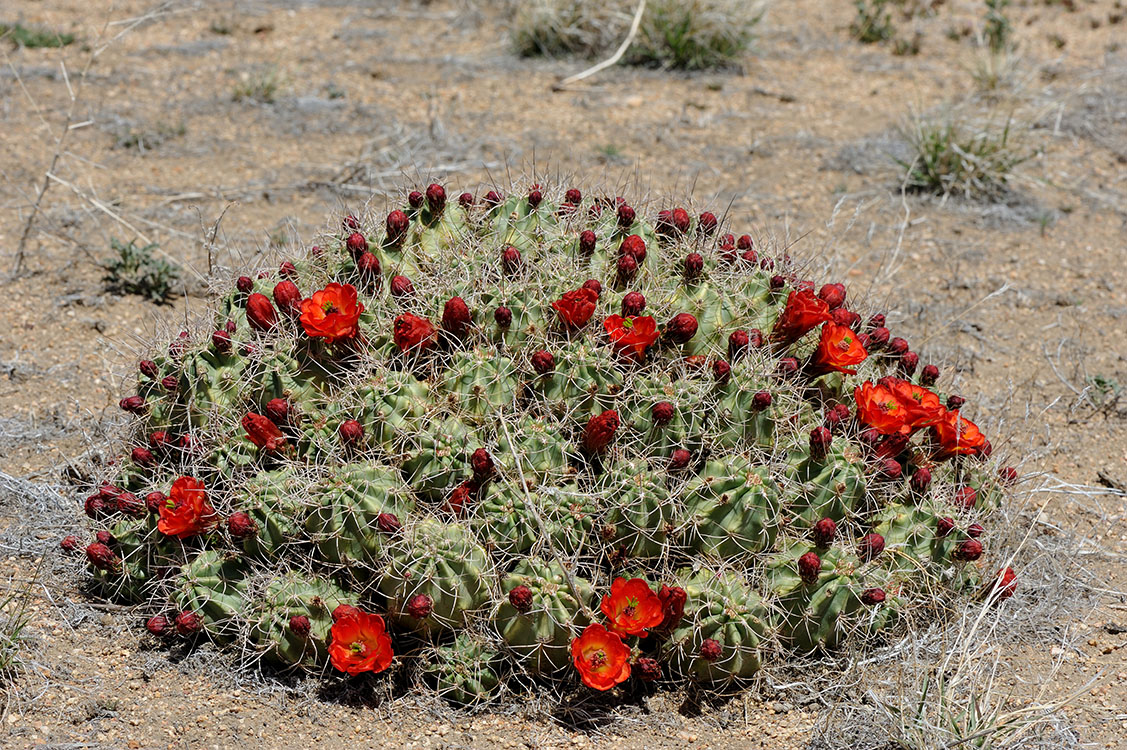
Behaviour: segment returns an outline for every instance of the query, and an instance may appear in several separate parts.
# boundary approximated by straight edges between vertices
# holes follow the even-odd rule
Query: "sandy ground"
[[[550,92],[554,80],[584,67],[580,61],[518,60],[508,49],[505,11],[496,3],[372,3],[326,0],[169,3],[40,1],[3,7],[0,22],[18,20],[76,33],[80,41],[63,49],[5,49],[0,74],[0,266],[7,303],[0,307],[0,454],[6,476],[0,496],[2,569],[12,588],[33,581],[24,665],[7,683],[0,741],[7,747],[581,747],[611,741],[621,747],[806,747],[837,715],[808,692],[762,687],[736,699],[695,709],[678,694],[660,693],[614,711],[596,703],[547,714],[536,707],[461,717],[434,703],[342,694],[338,683],[278,684],[230,671],[221,655],[165,653],[140,634],[136,617],[85,598],[75,564],[56,551],[58,538],[81,523],[74,503],[46,492],[104,433],[142,341],[174,331],[188,312],[202,309],[210,260],[217,274],[288,242],[306,246],[328,219],[435,179],[475,192],[516,177],[611,186],[627,197],[691,193],[696,207],[724,213],[735,231],[753,230],[793,240],[792,253],[885,302],[889,318],[925,360],[943,363],[945,381],[962,393],[1032,484],[1049,485],[1016,520],[1032,529],[1024,560],[1033,577],[1010,606],[1030,614],[1005,648],[1003,682],[1019,704],[1051,673],[1043,700],[1073,696],[1059,716],[1078,740],[1091,746],[1127,748],[1127,573],[1127,498],[1127,346],[1127,51],[1120,2],[1018,2],[1010,11],[1018,47],[1014,77],[974,102],[974,111],[1014,112],[1030,156],[1000,200],[972,201],[903,194],[896,158],[909,153],[897,129],[911,112],[937,111],[972,94],[982,4],[951,0],[930,15],[897,21],[904,35],[920,34],[921,52],[909,57],[849,39],[853,5],[843,0],[777,2],[741,72],[686,74],[617,68],[569,91]],[[190,271],[176,303],[165,306],[105,293],[98,265],[113,238],[150,240]],[[236,92],[274,81],[272,101],[236,100]],[[28,219],[43,184],[49,185],[22,245]]]

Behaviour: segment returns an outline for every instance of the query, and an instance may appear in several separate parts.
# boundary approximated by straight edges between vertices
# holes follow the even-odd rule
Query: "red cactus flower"
[[[173,484],[168,494],[168,498],[160,508],[160,516],[157,529],[160,533],[184,539],[205,532],[217,523],[219,518],[209,502],[203,482],[188,476],[181,476]]]
[[[931,427],[933,439],[940,445],[934,457],[939,460],[957,455],[971,455],[981,451],[987,441],[975,424],[969,420],[962,418],[957,411],[946,411]]]
[[[864,361],[868,355],[855,334],[851,329],[828,322],[823,324],[819,344],[808,363],[812,374],[822,374],[830,372],[838,372],[848,374],[856,374],[854,367]]]
[[[558,300],[552,303],[552,307],[565,327],[573,330],[583,327],[591,318],[595,310],[598,294],[589,288],[581,287],[581,288],[567,292]]]
[[[409,313],[403,313],[394,320],[394,342],[404,354],[410,350],[424,351],[434,346],[437,341],[437,331],[434,325],[427,320]]]
[[[654,318],[649,316],[633,317],[624,317],[620,315],[611,315],[603,323],[614,347],[621,351],[632,351],[636,360],[641,360],[645,353],[647,348],[653,345],[660,336]]]
[[[1017,587],[1017,576],[1014,570],[1010,566],[997,571],[995,578],[986,586],[986,593],[996,590],[998,601],[1010,598],[1016,593]]]
[[[247,434],[247,436],[254,445],[269,453],[277,452],[286,449],[286,438],[274,422],[262,415],[249,411],[242,419],[242,425]]]
[[[782,346],[789,345],[820,324],[832,319],[826,302],[807,289],[802,289],[790,292],[785,306],[774,326],[770,337],[773,342]]]
[[[389,667],[393,658],[392,642],[387,633],[383,618],[377,614],[364,612],[355,608],[350,608],[336,618],[330,632],[331,640],[329,647],[330,662],[334,668],[350,675],[355,675],[365,672],[381,672]]]
[[[591,417],[585,428],[582,440],[583,449],[587,452],[593,454],[603,451],[612,441],[619,426],[620,420],[617,412],[613,410],[607,410],[598,415]]]
[[[859,420],[884,435],[899,434],[910,434],[913,430],[906,408],[891,390],[881,385],[865,382],[854,390],[854,397],[857,404],[857,415]]]
[[[572,640],[571,649],[574,665],[579,672],[582,682],[589,687],[601,691],[609,690],[629,678],[631,671],[629,660],[630,650],[616,633],[609,631],[601,624],[593,624],[588,626],[579,637]]]
[[[334,282],[329,284],[323,289],[316,292],[308,299],[302,302],[300,320],[307,336],[325,338],[329,344],[341,339],[351,339],[359,333],[358,321],[365,308],[358,300],[356,288],[348,283],[343,285]]]
[[[628,580],[619,576],[613,581],[610,593],[602,599],[600,609],[610,622],[610,628],[621,635],[645,636],[647,629],[660,625],[664,618],[662,603],[660,599],[643,579],[635,578]]]

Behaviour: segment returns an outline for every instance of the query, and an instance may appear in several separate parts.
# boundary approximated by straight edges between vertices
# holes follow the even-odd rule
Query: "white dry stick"
[[[552,91],[562,91],[568,85],[593,75],[617,63],[623,56],[632,43],[638,31],[646,6],[646,0],[640,0],[634,16],[630,30],[626,38],[613,55],[609,58],[579,73],[561,80],[552,86]]]

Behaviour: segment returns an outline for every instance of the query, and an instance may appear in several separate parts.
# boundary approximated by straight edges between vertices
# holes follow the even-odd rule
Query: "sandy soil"
[[[908,152],[896,129],[911,111],[933,111],[974,91],[975,43],[961,32],[981,28],[981,3],[950,0],[933,15],[898,21],[904,34],[920,33],[920,55],[895,56],[890,45],[859,45],[847,33],[854,5],[843,0],[777,2],[742,73],[683,74],[617,68],[567,92],[550,92],[553,81],[584,66],[578,61],[521,60],[510,55],[500,3],[367,3],[356,0],[244,0],[150,4],[40,0],[4,7],[0,17],[75,32],[81,41],[63,49],[5,49],[0,74],[0,266],[7,304],[0,306],[1,567],[11,588],[33,580],[25,664],[9,682],[0,739],[5,747],[581,747],[612,740],[620,747],[806,747],[828,714],[810,695],[769,689],[696,710],[663,692],[612,713],[595,703],[552,715],[526,710],[455,717],[439,705],[340,694],[339,683],[288,686],[229,672],[221,655],[165,653],[140,634],[136,617],[85,598],[75,564],[57,551],[58,538],[81,523],[73,504],[46,492],[104,433],[141,344],[203,306],[208,269],[238,266],[282,243],[308,244],[330,217],[438,178],[459,192],[523,176],[611,186],[624,196],[692,193],[695,205],[725,213],[733,228],[788,237],[795,253],[882,301],[897,330],[963,394],[1030,482],[1062,488],[1034,496],[1026,561],[1030,571],[1056,570],[1067,578],[1031,580],[1011,605],[1038,614],[1004,655],[1014,695],[1055,668],[1046,699],[1080,692],[1061,713],[1080,742],[1120,748],[1127,730],[1127,526],[1127,396],[1117,391],[1127,373],[1127,51],[1121,2],[1016,2],[1010,12],[1018,45],[1016,74],[996,93],[996,105],[1027,125],[1028,159],[1005,197],[983,202],[904,195],[894,157]],[[113,238],[150,240],[190,270],[180,298],[168,307],[105,293],[98,265]],[[277,80],[272,102],[234,99],[237,89]],[[18,262],[21,239],[47,172],[52,174]],[[213,248],[206,241],[222,216]]]

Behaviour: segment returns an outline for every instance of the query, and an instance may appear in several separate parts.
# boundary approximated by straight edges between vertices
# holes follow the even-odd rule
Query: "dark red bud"
[[[471,456],[471,465],[475,482],[481,484],[488,480],[493,476],[495,469],[495,464],[487,449],[483,448],[477,448]]]
[[[381,277],[381,267],[378,259],[372,252],[364,252],[356,261],[357,274],[361,280],[368,286],[379,286]]]
[[[953,550],[952,555],[956,560],[969,561],[973,561],[979,559],[983,552],[983,545],[976,539],[969,539],[962,542]]]
[[[651,410],[651,417],[654,424],[658,426],[663,426],[669,424],[672,420],[675,414],[675,408],[673,404],[667,401],[661,401],[654,404]]]
[[[582,194],[579,189],[571,188],[566,191],[565,196],[565,201],[573,205],[579,205],[582,201]]]
[[[831,432],[824,427],[816,427],[810,432],[809,449],[811,459],[818,461],[823,460],[826,456],[833,439]]]
[[[85,552],[88,560],[91,565],[96,568],[105,571],[112,571],[118,566],[118,558],[114,553],[105,543],[99,542],[94,542],[86,547]]]
[[[876,327],[869,332],[870,344],[872,348],[877,349],[885,348],[888,344],[890,340],[890,333],[888,329],[883,327]]]
[[[530,208],[535,209],[539,206],[542,201],[542,195],[541,190],[534,188],[529,191],[527,200]]]
[[[868,328],[873,329],[880,327],[885,327],[886,323],[886,318],[884,314],[877,313],[871,316],[868,321]]]
[[[977,491],[972,486],[962,486],[956,491],[953,502],[956,506],[969,509],[975,507],[977,500]]]
[[[539,350],[532,355],[531,359],[531,363],[535,371],[541,375],[545,375],[554,371],[554,357],[550,352],[543,350]]]
[[[888,350],[893,354],[899,356],[909,351],[909,347],[908,343],[905,339],[898,337],[894,337],[889,340],[887,346]]]
[[[938,379],[940,373],[938,367],[933,364],[927,364],[922,369],[920,377],[920,384],[926,387],[929,387],[934,385]]]
[[[228,530],[232,538],[240,540],[256,535],[258,529],[257,524],[249,514],[243,511],[237,511],[229,516],[227,520]]]
[[[590,230],[584,230],[579,237],[579,251],[582,256],[591,256],[596,248],[597,238],[596,234]]]
[[[405,610],[408,615],[419,620],[424,619],[430,615],[433,611],[433,600],[429,595],[423,594],[417,594],[409,599],[406,605]]]
[[[420,208],[423,204],[425,197],[421,191],[411,191],[408,195],[408,203],[411,208],[416,209]]]
[[[502,199],[498,192],[490,189],[483,197],[483,203],[490,208],[500,205]]]
[[[202,619],[198,614],[187,611],[183,611],[176,615],[174,622],[176,631],[180,636],[190,636],[203,630],[204,624]]]
[[[859,553],[862,558],[866,560],[871,560],[879,555],[884,551],[885,545],[885,541],[882,535],[875,533],[870,533],[861,538],[859,544]]]
[[[714,639],[708,638],[703,641],[700,648],[699,653],[700,658],[708,662],[714,662],[720,659],[722,655],[722,647],[720,643]]]
[[[884,602],[886,598],[886,594],[884,590],[880,588],[872,588],[866,590],[862,593],[861,600],[863,604],[870,606],[876,605]]]
[[[709,235],[715,232],[718,226],[718,221],[716,216],[710,212],[704,212],[700,214],[698,221],[698,231],[705,235]]]
[[[105,545],[109,545],[115,542],[113,535],[107,530],[100,530],[95,533],[95,538],[98,543]]]
[[[397,209],[390,212],[387,217],[385,223],[385,227],[387,243],[391,245],[397,245],[401,243],[406,236],[410,224],[410,220],[406,213]]]
[[[156,465],[156,460],[154,455],[148,448],[142,447],[134,447],[131,452],[131,458],[134,463],[143,467],[150,468]]]
[[[291,278],[296,276],[297,272],[296,268],[292,262],[288,261],[285,261],[280,264],[279,271],[279,276],[282,278]]]
[[[837,523],[830,518],[821,518],[812,528],[812,536],[816,545],[820,547],[829,547],[833,542],[836,536],[837,530]]]
[[[166,616],[162,615],[156,615],[146,620],[146,628],[148,632],[157,637],[164,637],[170,635],[173,630],[173,626]]]
[[[442,325],[443,329],[457,337],[462,338],[467,334],[472,323],[472,315],[465,301],[460,297],[453,297],[446,302],[442,318]]]
[[[339,434],[342,441],[346,446],[353,447],[359,447],[364,438],[364,427],[356,420],[350,420],[343,421],[338,429]]]
[[[718,359],[712,363],[712,367],[714,378],[719,385],[725,385],[729,382],[731,374],[731,366],[726,360]]]
[[[892,458],[885,458],[878,463],[877,472],[880,478],[891,481],[897,480],[901,478],[903,471],[901,464]]]
[[[598,280],[594,279],[589,279],[582,284],[582,288],[588,289],[594,292],[597,297],[601,296],[602,286]]]
[[[353,258],[359,257],[360,255],[368,250],[368,243],[364,235],[358,232],[353,232],[346,238],[346,249]]]
[[[638,268],[638,263],[634,256],[629,254],[624,254],[618,258],[617,265],[617,269],[619,277],[622,282],[629,282],[635,275]]]
[[[119,403],[119,407],[125,411],[134,414],[142,414],[145,409],[145,399],[141,396],[136,395],[124,398]]]
[[[846,298],[846,289],[844,285],[840,283],[825,284],[819,291],[818,295],[829,307],[832,311],[843,306]]]
[[[672,455],[669,464],[669,471],[674,472],[682,471],[688,468],[692,461],[692,454],[686,449],[676,449]]]
[[[275,309],[267,297],[259,293],[253,293],[248,297],[246,308],[247,319],[254,331],[265,332],[273,328],[277,323],[277,315]]]
[[[633,670],[640,680],[644,682],[653,682],[661,679],[662,675],[662,671],[660,663],[656,659],[649,657],[640,657],[633,663]]]
[[[289,621],[289,629],[295,635],[300,638],[307,638],[311,631],[311,623],[309,619],[306,615],[293,615]]]
[[[918,365],[919,359],[918,354],[908,351],[900,355],[899,369],[906,377],[910,377],[915,371]]]
[[[772,394],[767,391],[759,391],[754,394],[752,400],[752,409],[757,412],[762,411],[770,407],[773,401]]]
[[[66,535],[60,542],[60,548],[64,551],[70,553],[76,552],[80,546],[80,542],[77,536],[73,535]]]
[[[776,366],[776,372],[777,376],[784,379],[792,377],[798,372],[799,364],[796,358],[792,357],[784,357],[779,360]]]
[[[426,195],[427,207],[433,215],[440,215],[444,209],[446,202],[446,194],[444,189],[441,185],[435,184],[430,184],[426,190]]]
[[[230,353],[232,346],[231,336],[229,332],[221,329],[213,332],[212,337],[212,343],[214,347],[219,353],[224,354]]]
[[[972,523],[967,529],[967,533],[969,537],[976,538],[980,537],[984,534],[985,530],[983,526],[977,523]]]
[[[918,467],[910,479],[910,488],[913,493],[920,494],[925,493],[930,485],[932,478],[931,470],[926,467]]]
[[[687,281],[691,281],[697,279],[703,271],[704,263],[703,256],[699,253],[693,252],[686,256],[684,262],[684,276]]]
[[[512,313],[510,309],[501,305],[494,310],[494,320],[499,327],[503,329],[507,329],[511,326],[512,320]]]
[[[502,252],[502,268],[507,275],[513,275],[518,271],[521,265],[521,254],[517,248],[512,246],[507,246]]]
[[[797,561],[799,575],[802,581],[807,584],[813,584],[818,580],[821,570],[821,559],[815,552],[806,552]]]
[[[633,208],[625,204],[620,204],[617,210],[617,224],[623,229],[628,229],[634,224],[636,216]]]
[[[509,603],[519,612],[526,613],[531,610],[533,603],[533,593],[529,587],[524,585],[519,585],[510,590],[508,595]]]
[[[640,315],[644,311],[646,304],[646,299],[640,292],[629,292],[622,298],[622,310],[621,315],[624,317],[631,317]]]
[[[1017,470],[1012,467],[1001,467],[998,472],[999,479],[1003,484],[1010,485],[1017,484],[1019,477]]]
[[[957,411],[965,405],[966,399],[960,396],[951,394],[947,397],[946,404],[946,408],[951,411]]]
[[[382,533],[393,534],[401,530],[402,525],[398,517],[392,513],[380,513],[376,520],[376,526]]]
[[[145,505],[148,511],[152,513],[158,513],[161,507],[166,504],[167,498],[163,492],[157,491],[149,492],[145,497]]]
[[[685,344],[694,336],[698,328],[698,323],[696,318],[692,315],[688,313],[679,313],[672,318],[666,326],[664,332],[664,336],[670,341],[675,344]]]
[[[734,362],[741,358],[746,352],[750,345],[750,338],[748,332],[741,329],[731,333],[728,339],[728,356],[730,360]]]
[[[300,309],[302,296],[298,288],[292,281],[284,280],[275,285],[273,292],[273,299],[279,310],[284,313],[290,315],[300,314]]]
[[[393,297],[399,298],[414,295],[414,288],[412,282],[405,276],[397,275],[393,277],[390,286],[390,290]]]
[[[159,372],[158,368],[155,362],[151,360],[142,360],[139,364],[139,369],[142,374],[150,379],[154,380],[158,378]]]
[[[953,531],[955,527],[955,523],[953,519],[948,517],[940,517],[936,519],[936,535],[939,537],[945,537]]]
[[[459,205],[464,209],[469,209],[475,204],[475,198],[473,194],[468,192],[464,192],[458,197]]]

